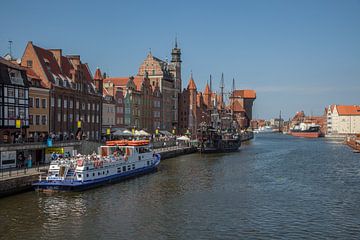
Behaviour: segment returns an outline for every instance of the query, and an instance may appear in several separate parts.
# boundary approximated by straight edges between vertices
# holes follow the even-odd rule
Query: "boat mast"
[[[224,95],[224,74],[222,73],[220,85],[221,92],[221,96],[220,111],[220,125],[222,131],[222,122],[221,118],[223,117],[223,111]]]

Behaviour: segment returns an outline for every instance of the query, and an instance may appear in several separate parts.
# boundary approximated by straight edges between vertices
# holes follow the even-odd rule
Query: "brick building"
[[[102,94],[96,88],[90,71],[87,64],[82,62],[79,55],[72,55],[62,56],[62,49],[46,49],[36,46],[30,41],[27,45],[21,61],[21,65],[32,69],[40,78],[44,87],[50,90],[50,101],[49,130],[52,136],[55,136],[60,139],[66,139],[75,137],[80,138],[86,137],[91,140],[97,140],[100,138],[101,130]]]
[[[157,86],[159,87],[162,97],[161,101],[162,109],[161,117],[162,117],[160,129],[171,130],[178,127],[179,95],[181,91],[182,84],[181,73],[181,50],[178,46],[176,41],[175,46],[172,50],[171,54],[172,58],[170,63],[155,57],[154,57],[150,51],[146,58],[140,66],[137,76],[143,77],[147,72],[150,83],[153,89]]]
[[[146,72],[144,76],[113,78],[108,78],[104,79],[104,89],[106,89],[110,92],[116,92],[123,97],[123,104],[124,112],[123,116],[124,122],[123,126],[130,128],[134,128],[143,129],[150,132],[154,132],[156,128],[161,128],[161,123],[162,109],[161,105],[162,101],[162,95],[157,82],[153,87],[151,84],[150,79]]]
[[[230,97],[230,103],[229,108],[234,111],[234,115],[241,129],[245,129],[249,127],[250,127],[250,123],[252,119],[252,113],[253,103],[256,98],[256,92],[253,90],[234,90],[231,96]]]

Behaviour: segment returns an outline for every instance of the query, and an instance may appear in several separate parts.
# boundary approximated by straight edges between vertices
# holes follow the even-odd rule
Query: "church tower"
[[[175,40],[175,46],[172,50],[171,55],[172,55],[171,64],[172,66],[171,71],[174,77],[175,83],[175,88],[177,88],[180,92],[182,88],[181,79],[181,50],[182,49],[178,48],[177,37]]]
[[[182,88],[181,71],[181,50],[182,49],[178,48],[177,38],[175,38],[175,45],[171,52],[171,56],[172,56],[170,65],[169,69],[173,77],[174,84],[173,87],[173,126],[174,128],[178,127],[179,115],[179,102],[178,100],[181,93]]]

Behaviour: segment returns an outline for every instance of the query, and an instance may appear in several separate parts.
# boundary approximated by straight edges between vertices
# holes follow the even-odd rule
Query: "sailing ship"
[[[109,183],[116,182],[129,178],[156,171],[160,161],[160,155],[153,152],[148,140],[136,140],[132,141],[123,140],[119,141],[109,141],[103,146],[99,147],[99,154],[85,155],[79,155],[69,158],[57,158],[51,162],[46,179],[41,179],[37,182],[33,184],[35,190],[44,191],[80,191],[95,187]]]
[[[216,97],[212,109],[210,110],[211,118],[211,124],[204,122],[200,123],[198,131],[199,140],[198,150],[202,153],[217,153],[234,151],[238,151],[241,145],[241,137],[238,124],[234,117],[233,106],[230,110],[226,110],[224,104],[224,78],[222,73],[221,84],[221,101],[219,110],[218,105]],[[235,83],[233,78],[233,88],[231,96],[233,96],[235,87]]]

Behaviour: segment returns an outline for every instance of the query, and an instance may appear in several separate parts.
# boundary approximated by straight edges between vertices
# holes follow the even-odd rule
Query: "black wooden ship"
[[[240,129],[236,120],[231,107],[230,110],[226,110],[224,104],[224,80],[222,74],[221,85],[221,100],[220,104],[217,103],[216,96],[212,108],[210,111],[211,117],[211,123],[204,122],[200,123],[198,131],[198,143],[199,141],[198,150],[202,153],[220,153],[225,152],[238,151],[241,145],[241,140]],[[233,83],[233,90],[231,94],[232,95],[234,91],[234,81]]]

